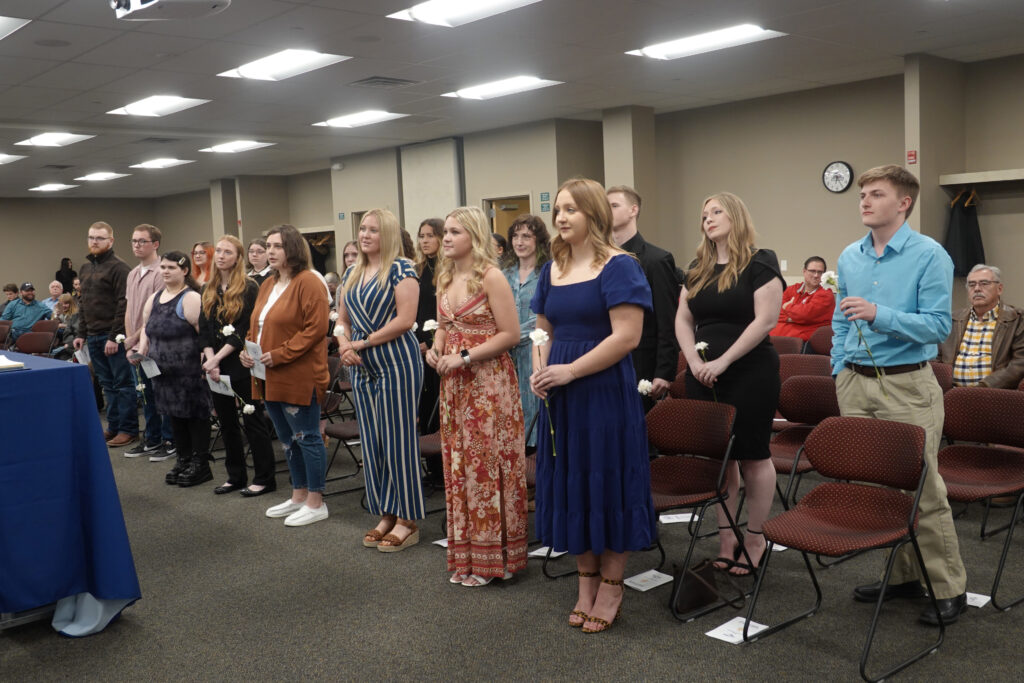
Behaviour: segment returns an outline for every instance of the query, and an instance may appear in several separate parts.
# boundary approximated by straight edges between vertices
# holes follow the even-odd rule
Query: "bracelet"
[[[568,367],[570,374],[572,375],[573,379],[578,379],[573,363],[570,363]]]

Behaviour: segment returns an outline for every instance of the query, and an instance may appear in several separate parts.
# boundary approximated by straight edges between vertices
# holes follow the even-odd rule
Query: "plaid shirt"
[[[955,359],[953,374],[954,384],[958,386],[972,386],[977,385],[992,372],[992,342],[999,312],[998,305],[979,318],[972,307],[969,313],[967,324]]]

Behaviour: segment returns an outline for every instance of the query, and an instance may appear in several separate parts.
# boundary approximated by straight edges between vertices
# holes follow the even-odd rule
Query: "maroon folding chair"
[[[8,346],[8,341],[10,330],[13,322],[9,320],[0,320],[0,350],[6,349]]]
[[[937,381],[942,389],[944,394],[953,388],[953,366],[933,359],[930,364]]]
[[[769,337],[776,350],[779,355],[796,354],[801,354],[804,346],[804,340],[796,337],[780,336],[773,335]]]
[[[780,384],[784,385],[789,378],[799,376],[831,376],[831,365],[830,358],[826,356],[802,354],[787,354],[779,356],[780,366],[779,364]],[[777,410],[775,420],[772,426],[772,432],[780,432],[797,424],[786,419],[781,410]]]
[[[789,423],[793,425],[776,434],[769,444],[773,464],[778,474],[788,475],[788,480],[784,491],[776,487],[784,506],[788,509],[788,501],[796,502],[796,492],[803,475],[814,470],[807,458],[801,457],[805,440],[817,424],[829,417],[840,415],[834,380],[830,376],[810,375],[796,375],[783,382],[779,400],[779,410]],[[823,359],[827,361],[827,357],[802,355],[793,358]]]
[[[21,353],[29,354],[39,356],[48,356],[53,344],[54,336],[52,332],[31,331],[21,334],[14,344],[15,350]]]
[[[669,398],[686,398],[685,379],[687,364],[684,354],[680,351],[677,364],[677,371],[675,379],[670,385],[668,391]]]
[[[812,334],[807,343],[806,350],[810,353],[829,356],[831,352],[833,336],[833,331],[831,325],[827,325],[819,328]]]

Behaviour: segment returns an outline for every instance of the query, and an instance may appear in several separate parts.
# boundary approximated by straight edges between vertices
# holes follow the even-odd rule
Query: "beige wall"
[[[155,200],[152,218],[148,221],[160,228],[163,238],[160,249],[161,253],[173,250],[177,250],[188,253],[193,244],[200,241],[212,241],[221,236],[213,231],[210,197],[208,190],[163,197]]]
[[[331,170],[333,209],[332,219],[336,230],[336,240],[340,246],[354,237],[357,226],[353,223],[352,214],[375,208],[385,208],[393,212],[402,220],[399,193],[397,151],[393,148],[370,153],[340,158],[335,161],[343,165],[342,170]],[[339,219],[338,214],[343,213],[345,218]]]
[[[605,179],[602,123],[598,122],[560,119],[555,121],[556,141],[556,174],[559,184],[570,178],[577,177],[589,178],[603,184]]]
[[[828,162],[841,159],[851,164],[855,175],[880,163],[898,163],[902,157],[904,129],[902,77],[892,77],[657,116],[656,123],[658,191],[652,207],[646,203],[639,227],[650,240],[673,252],[683,268],[691,259],[699,237],[699,215],[704,197],[718,191],[731,191],[742,197],[751,211],[759,236],[758,245],[773,249],[788,266],[784,273],[791,281],[799,276],[804,258],[813,254],[825,257],[831,269],[843,247],[862,236],[865,231],[858,218],[856,188],[835,195],[824,188],[820,175]]]
[[[279,176],[238,176],[236,180],[236,197],[240,230],[239,238],[245,243],[275,226],[290,221],[289,192],[288,178]]]
[[[435,217],[442,218],[461,203],[461,189],[462,185],[458,143],[455,139],[445,139],[417,145],[404,146],[400,150],[401,160],[402,194],[406,228],[414,237],[420,223],[425,219]]]
[[[301,229],[310,228],[321,228],[328,229],[334,226],[331,187],[331,171],[327,168],[317,171],[286,177],[290,219],[287,222]]]
[[[541,212],[541,193],[547,192],[553,201],[558,185],[556,146],[556,128],[554,120],[465,136],[464,141],[464,162],[466,177],[466,202],[470,205],[482,206],[485,199],[525,195],[530,197],[531,212],[538,215],[550,226],[551,211]]]

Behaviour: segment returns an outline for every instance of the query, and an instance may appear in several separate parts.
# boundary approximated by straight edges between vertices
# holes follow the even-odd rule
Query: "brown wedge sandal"
[[[599,628],[588,628],[585,624],[582,628],[582,633],[599,633],[607,630],[621,617],[621,600],[614,618],[611,622],[594,616],[587,615],[586,622],[598,624]],[[623,580],[615,580],[602,577],[602,583],[614,586],[623,586]]]
[[[413,521],[399,520],[397,524],[412,530],[410,534],[403,539],[398,537],[392,533],[389,533],[383,537],[377,547],[378,551],[387,553],[398,552],[404,550],[413,545],[419,543],[419,531],[417,526]]]
[[[588,615],[582,610],[572,610],[568,622],[570,627],[579,628],[584,624],[588,617]],[[586,572],[578,571],[577,573],[580,578],[593,578],[599,576],[599,572]],[[578,621],[574,620],[574,617],[579,619]]]
[[[395,517],[391,515],[382,516],[381,522],[387,520],[391,523],[391,527],[385,531],[381,531],[376,528],[371,529],[364,534],[363,547],[374,548],[378,547],[380,543],[388,532],[394,527],[395,521]]]

